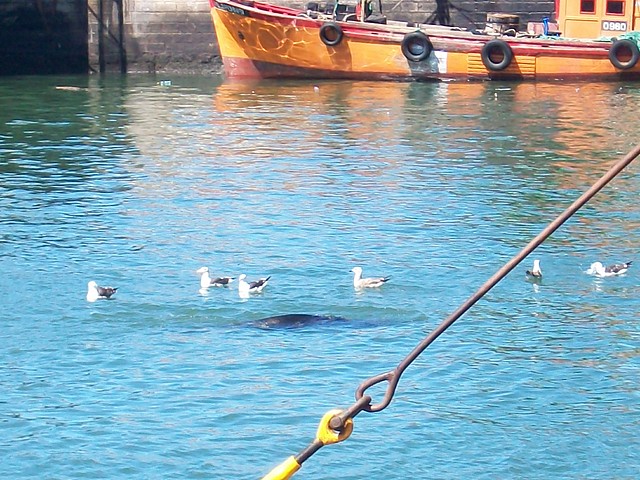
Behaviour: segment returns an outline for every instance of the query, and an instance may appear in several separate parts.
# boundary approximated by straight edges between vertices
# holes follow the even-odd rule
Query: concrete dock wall
[[[127,71],[132,72],[198,72],[217,71],[220,67],[217,45],[211,19],[208,0],[189,1],[185,0],[123,0],[124,46],[127,59]],[[108,31],[108,35],[103,35],[103,44],[108,70],[118,70],[118,17],[119,1],[103,0],[103,27]],[[97,69],[99,58],[98,46],[99,38],[99,15],[89,17],[89,60],[92,68]],[[88,0],[89,8],[97,13],[100,0]]]

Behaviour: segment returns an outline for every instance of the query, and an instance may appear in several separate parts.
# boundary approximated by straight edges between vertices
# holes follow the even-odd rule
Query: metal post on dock
[[[104,48],[104,0],[98,0],[98,19],[97,17],[98,25],[98,50],[99,72],[104,73],[106,69],[105,57]]]
[[[96,0],[94,4],[95,10],[89,5],[89,11],[97,24],[97,33],[96,37],[98,62],[98,69],[101,74],[106,72],[108,63],[107,55],[113,61],[117,50],[117,60],[119,64],[120,73],[127,73],[127,55],[125,47],[124,14],[124,0]],[[115,22],[117,22],[117,34],[115,31]],[[117,15],[115,15],[114,6],[117,8]]]
[[[118,42],[119,56],[120,70],[122,74],[127,74],[127,64],[126,51],[124,47],[124,0],[115,0],[118,7]]]

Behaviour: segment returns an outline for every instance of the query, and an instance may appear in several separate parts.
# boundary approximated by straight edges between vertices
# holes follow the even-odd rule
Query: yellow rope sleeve
[[[301,466],[296,460],[294,456],[291,456],[279,465],[272,470],[265,476],[261,480],[286,480],[292,477],[294,473],[298,471]]]

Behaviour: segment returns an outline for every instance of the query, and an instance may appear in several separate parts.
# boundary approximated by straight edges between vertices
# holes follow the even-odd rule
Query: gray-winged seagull
[[[595,275],[600,277],[604,277],[625,274],[633,262],[629,261],[630,262],[613,264],[605,267],[601,262],[596,262],[592,263],[586,273],[591,275]]]
[[[370,288],[376,288],[381,286],[389,280],[390,276],[384,277],[362,278],[362,267],[355,267],[351,270],[354,274],[354,279],[353,283],[355,289]]]
[[[95,281],[89,281],[88,284],[88,289],[86,297],[87,301],[94,302],[100,299],[110,299],[116,292],[118,288],[116,287],[104,287],[98,286]]]
[[[221,287],[229,285],[236,277],[221,277],[211,278],[209,274],[209,267],[203,266],[195,272],[200,274],[200,284],[201,288],[207,288],[211,286]]]
[[[270,278],[270,276],[262,278],[256,281],[246,282],[246,274],[240,274],[239,279],[238,288],[240,295],[251,293],[257,293],[261,292],[268,282]]]

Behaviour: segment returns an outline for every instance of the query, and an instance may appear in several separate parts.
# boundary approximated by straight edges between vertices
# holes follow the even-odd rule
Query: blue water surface
[[[108,76],[0,78],[0,260],[0,479],[258,478],[311,443],[324,412],[353,405],[355,388],[365,379],[394,369],[418,343],[637,143],[640,84],[279,82],[231,83],[217,77]],[[640,477],[640,328],[639,323],[640,165],[633,163],[428,348],[403,374],[390,406],[378,413],[359,413],[352,436],[339,444],[325,446],[305,462],[296,479],[636,479]],[[263,294],[241,299],[236,286],[200,291],[197,269],[205,265],[218,275],[272,276]],[[637,261],[626,275],[599,279],[584,273],[593,261]],[[266,327],[257,320],[286,313],[307,313],[333,319],[289,327]],[[359,264],[367,275],[391,275],[381,290],[354,291],[351,269]],[[87,281],[120,287],[113,300],[88,303],[85,298]],[[524,280],[534,258],[540,258],[544,276],[540,285]],[[366,391],[381,402],[385,383]]]

